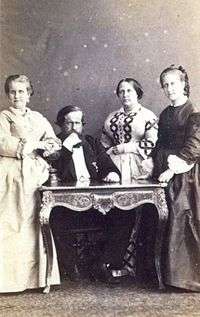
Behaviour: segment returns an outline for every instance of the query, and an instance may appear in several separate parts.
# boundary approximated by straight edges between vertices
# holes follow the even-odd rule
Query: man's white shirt
[[[71,135],[64,140],[63,145],[66,148],[71,152],[72,152],[72,157],[74,165],[77,181],[89,181],[90,177],[90,175],[87,168],[84,154],[82,145],[81,145],[78,147],[72,147],[77,144],[81,142],[81,139],[79,139],[78,135],[73,134],[73,136]]]

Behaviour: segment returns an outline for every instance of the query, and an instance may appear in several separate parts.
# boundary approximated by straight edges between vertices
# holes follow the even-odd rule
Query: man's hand
[[[106,182],[113,183],[111,182],[116,183],[120,182],[120,178],[119,175],[115,172],[110,172],[103,180]]]
[[[170,169],[168,169],[161,174],[160,175],[158,179],[159,182],[166,182],[166,183],[170,181],[170,179],[174,176],[174,172]]]
[[[64,147],[68,149],[68,150],[72,152],[73,150],[73,146],[76,145],[76,144],[81,142],[81,140],[78,135],[77,133],[73,132],[64,140],[63,145]]]

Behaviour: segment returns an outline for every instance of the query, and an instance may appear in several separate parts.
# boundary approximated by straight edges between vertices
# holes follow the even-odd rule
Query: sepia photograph
[[[180,317],[200,317],[200,100],[200,0],[0,0],[0,200],[0,317]]]

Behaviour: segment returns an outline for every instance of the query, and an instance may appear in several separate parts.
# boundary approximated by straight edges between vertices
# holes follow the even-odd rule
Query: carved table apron
[[[47,257],[46,280],[46,286],[43,293],[47,293],[50,291],[53,257],[52,236],[49,224],[49,219],[52,208],[56,206],[63,206],[75,211],[86,211],[92,207],[105,214],[114,207],[116,207],[122,210],[131,210],[146,203],[151,203],[156,206],[158,214],[158,225],[156,233],[155,252],[155,265],[160,289],[164,288],[161,269],[161,254],[163,238],[168,217],[168,210],[165,198],[165,193],[164,188],[166,184],[162,185],[158,183],[152,183],[145,181],[127,185],[121,185],[117,184],[111,185],[105,184],[81,186],[42,186],[40,190],[42,197],[42,201],[40,213],[40,222],[44,245]]]

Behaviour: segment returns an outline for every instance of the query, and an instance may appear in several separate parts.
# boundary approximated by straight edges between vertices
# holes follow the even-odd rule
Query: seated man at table
[[[73,278],[76,277],[77,268],[76,263],[76,256],[69,242],[71,238],[70,235],[66,236],[66,232],[72,229],[95,227],[107,228],[105,236],[106,241],[104,249],[98,250],[97,254],[98,261],[95,265],[87,268],[91,273],[103,278],[105,281],[112,282],[114,279],[111,273],[111,265],[116,266],[120,266],[115,262],[122,263],[124,255],[131,231],[132,224],[128,216],[126,211],[112,210],[105,216],[95,209],[83,212],[78,212],[67,209],[63,207],[55,207],[51,217],[51,225],[57,248],[60,265],[63,267],[66,274]],[[61,127],[61,132],[58,136],[62,142],[62,148],[58,159],[55,165],[57,169],[59,178],[65,183],[77,182],[77,184],[81,182],[87,186],[88,181],[120,182],[120,173],[99,142],[95,141],[92,136],[83,135],[84,115],[81,109],[76,106],[66,106],[58,112],[57,119],[57,124]]]

